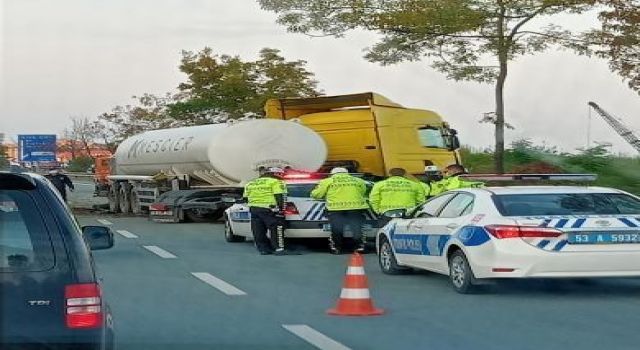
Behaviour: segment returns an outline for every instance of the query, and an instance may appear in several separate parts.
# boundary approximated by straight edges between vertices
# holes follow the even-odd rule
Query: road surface
[[[259,256],[251,243],[226,243],[223,238],[223,227],[219,224],[158,224],[139,217],[80,216],[82,225],[108,224],[116,233],[116,246],[110,250],[94,252],[98,271],[114,315],[118,349],[368,349],[520,349],[581,349],[638,349],[640,342],[640,279],[620,279],[565,281],[526,281],[490,286],[477,295],[459,295],[452,290],[446,277],[429,273],[394,276],[383,275],[379,270],[375,254],[366,255],[366,268],[375,305],[386,310],[385,315],[373,317],[338,317],[326,315],[325,311],[334,305],[339,295],[349,255],[333,256],[316,249],[306,250],[302,256]]]

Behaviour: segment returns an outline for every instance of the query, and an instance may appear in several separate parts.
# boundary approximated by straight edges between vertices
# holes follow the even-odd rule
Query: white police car
[[[505,278],[530,278],[611,277],[640,276],[640,198],[612,188],[555,186],[521,187],[517,186],[457,190],[448,192],[432,199],[418,208],[409,218],[394,219],[379,231],[376,240],[380,267],[385,274],[397,274],[408,268],[422,269],[448,275],[455,290],[461,293],[469,293],[480,279]]]
[[[284,176],[287,189],[287,195],[285,213],[286,225],[285,238],[329,238],[330,228],[325,212],[326,205],[324,201],[318,201],[311,198],[310,193],[321,179],[315,178],[311,175],[297,174]],[[224,221],[225,225],[225,239],[229,242],[241,242],[253,238],[251,228],[249,207],[245,204],[236,203],[225,211]],[[364,232],[371,238],[375,237],[377,219],[371,210],[366,213],[366,222],[364,226]],[[345,237],[352,237],[348,229],[345,233]]]

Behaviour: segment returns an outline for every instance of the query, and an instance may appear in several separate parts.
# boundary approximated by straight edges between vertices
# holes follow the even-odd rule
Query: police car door
[[[420,255],[418,263],[419,267],[434,271],[447,272],[447,266],[444,249],[445,245],[453,234],[466,224],[470,219],[471,214],[475,197],[471,194],[466,192],[456,192],[454,197],[447,202],[437,214],[437,217],[430,218],[423,229],[424,235],[427,235],[423,239],[426,246],[424,249],[425,254]]]
[[[440,211],[455,195],[455,193],[446,193],[430,200],[419,208],[412,219],[396,220],[397,224],[391,234],[391,238],[395,253],[398,260],[401,264],[419,267],[424,265],[423,257],[430,253],[428,249],[429,237],[427,231],[433,228],[433,220],[437,220],[437,215]]]

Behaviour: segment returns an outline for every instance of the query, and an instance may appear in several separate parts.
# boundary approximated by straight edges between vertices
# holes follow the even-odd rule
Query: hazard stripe
[[[574,228],[578,228],[582,227],[582,226],[586,221],[586,219],[582,218],[581,219],[577,219],[571,227]]]
[[[316,207],[319,205],[320,205],[320,203],[316,203],[312,205],[312,206],[307,212],[302,219],[303,221],[307,221],[314,212]]]
[[[365,274],[364,267],[360,266],[349,266],[346,273],[348,275],[363,275]]]
[[[320,203],[315,213],[311,218],[310,220],[313,221],[320,221],[322,218],[324,214],[325,203]]]
[[[560,251],[566,244],[567,246],[568,241],[567,240],[563,240],[556,244],[556,246],[552,249],[555,251]]]
[[[340,298],[345,299],[368,299],[370,298],[370,294],[368,289],[358,288],[359,289],[349,288],[343,288],[340,295]]]
[[[537,244],[537,247],[543,249],[551,242],[548,240],[543,240],[541,241]]]
[[[630,219],[624,218],[617,219],[629,227],[637,227],[640,226],[636,224],[629,220]]]
[[[562,228],[567,224],[569,220],[567,219],[560,219],[555,225],[554,227],[557,228]]]
[[[545,219],[543,223],[539,226],[542,227],[548,227],[548,226],[552,220],[550,219]]]

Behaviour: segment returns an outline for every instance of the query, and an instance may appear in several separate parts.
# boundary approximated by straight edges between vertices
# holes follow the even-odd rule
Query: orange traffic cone
[[[365,316],[380,315],[384,313],[384,310],[375,308],[371,299],[368,287],[368,281],[364,269],[364,262],[362,256],[355,252],[351,257],[344,281],[340,297],[335,308],[327,310],[328,315],[351,316]]]

